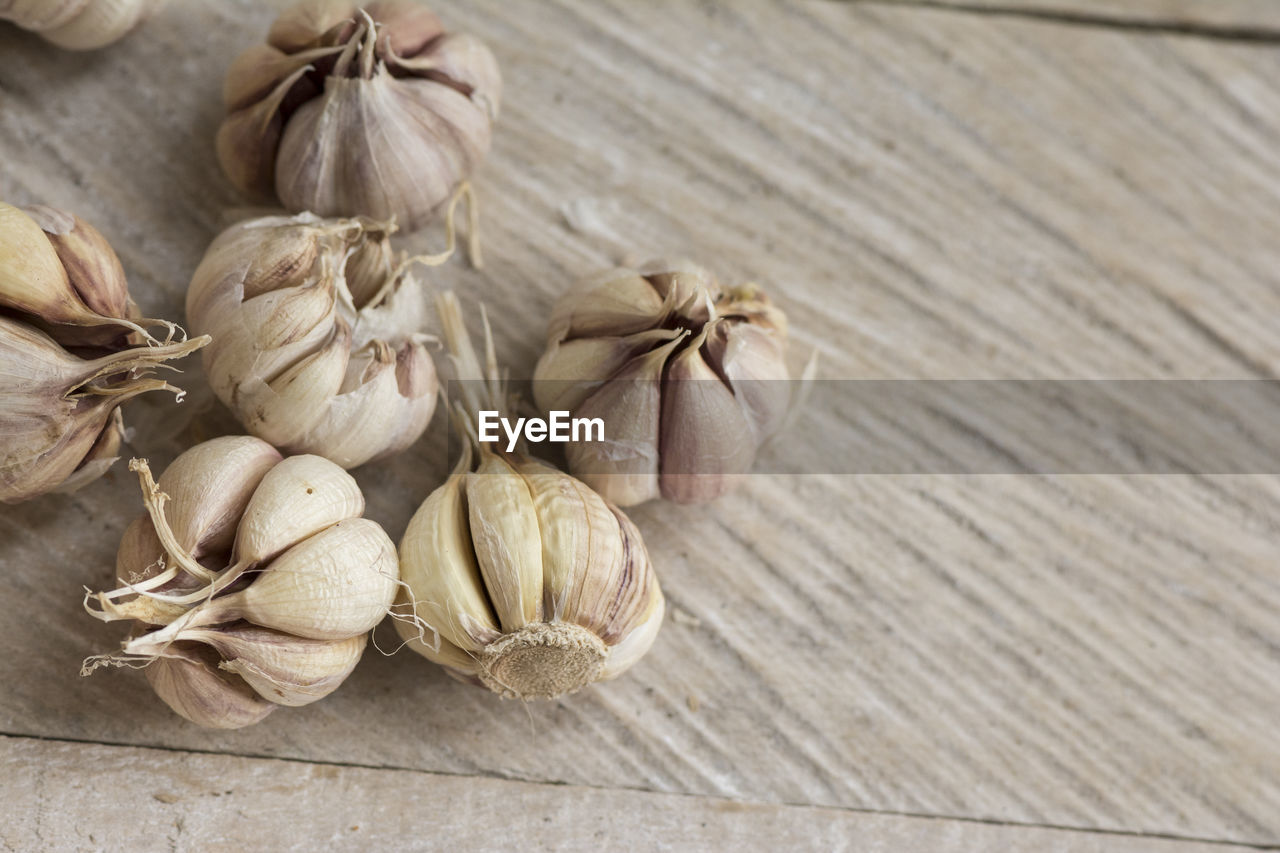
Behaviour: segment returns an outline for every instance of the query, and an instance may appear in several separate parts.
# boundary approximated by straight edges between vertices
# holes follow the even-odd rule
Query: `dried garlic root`
[[[278,705],[299,706],[318,700],[337,688],[360,660],[369,632],[387,614],[400,583],[395,546],[379,525],[361,517],[365,501],[353,478],[335,464],[318,456],[285,457],[265,442],[245,435],[208,440],[181,454],[155,482],[145,461],[136,459],[147,511],[126,529],[117,556],[118,589],[87,596],[85,609],[103,621],[131,620],[135,627],[118,653],[86,659],[82,675],[104,665],[143,666],[154,691],[176,712],[198,725],[236,729],[261,720]]]
[[[755,284],[724,289],[707,270],[688,261],[655,261],[636,269],[616,269],[581,280],[556,303],[548,331],[548,347],[535,368],[534,397],[542,411],[566,410],[579,417],[604,419],[605,441],[571,443],[566,451],[571,472],[612,501],[625,507],[660,497],[684,503],[712,500],[730,489],[738,476],[750,470],[759,446],[777,431],[792,405],[786,358],[787,318]]]
[[[100,233],[74,215],[43,206],[22,209],[0,202],[0,413],[0,502],[18,502],[52,491],[72,491],[101,476],[114,461],[125,433],[119,407],[131,398],[151,390],[181,391],[150,374],[208,343],[208,338],[173,340],[178,328],[167,321],[142,319],[129,296],[126,279],[117,256]],[[148,328],[165,328],[164,340],[154,338]]]
[[[455,297],[446,292],[437,303],[461,389],[456,424],[466,447],[450,479],[427,498],[410,522],[399,549],[404,586],[395,605],[402,613],[411,610],[418,619],[398,621],[395,626],[411,648],[460,678],[512,698],[551,698],[621,674],[649,650],[663,619],[664,600],[639,531],[620,510],[578,480],[522,453],[503,453],[474,441],[473,420],[480,409],[508,410],[510,403],[498,373],[486,322],[486,365],[482,368],[474,352]]]

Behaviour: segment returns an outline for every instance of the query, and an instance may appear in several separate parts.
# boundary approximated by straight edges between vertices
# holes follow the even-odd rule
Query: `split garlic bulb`
[[[113,462],[125,433],[119,407],[132,397],[151,390],[181,391],[150,375],[154,370],[205,345],[207,338],[173,342],[174,325],[140,318],[129,296],[125,276],[117,257],[101,234],[74,215],[47,207],[19,208],[0,202],[0,443],[0,502],[19,502],[54,490],[73,491],[102,475]],[[156,340],[144,327],[160,325],[169,330],[164,341]]]
[[[164,0],[0,0],[0,20],[8,20],[25,29],[38,33],[41,37],[55,45],[70,50],[91,50],[106,46],[120,39],[163,4]]]
[[[434,14],[414,0],[384,0],[362,3],[333,0],[304,0],[283,11],[270,30],[266,44],[252,47],[233,62],[224,85],[224,98],[228,114],[217,135],[218,156],[224,170],[239,190],[262,199],[276,195],[287,209],[329,216],[363,215],[396,220],[401,227],[413,231],[426,223],[482,161],[490,146],[491,126],[497,115],[502,83],[495,58],[484,44],[470,35],[446,33]]]
[[[641,536],[630,520],[616,507],[576,479],[522,453],[504,453],[476,443],[477,463],[469,443],[449,480],[430,495],[411,519],[399,549],[404,583],[396,608],[412,608],[417,619],[397,621],[395,626],[411,648],[459,678],[512,698],[551,698],[621,674],[649,651],[661,624],[665,603]],[[461,380],[459,419],[473,418],[480,407],[507,408],[489,342],[486,370],[480,370],[453,294],[440,299],[441,322]]]
[[[681,503],[709,501],[729,490],[737,475],[749,471],[759,446],[780,427],[792,397],[785,360],[787,319],[755,284],[724,289],[706,269],[686,261],[654,261],[638,269],[616,269],[579,281],[555,306],[548,333],[548,348],[535,368],[534,397],[541,410],[567,410],[580,417],[604,420],[604,441],[569,443],[567,453],[570,471],[615,503],[625,507],[661,496]]]
[[[347,469],[401,451],[417,439],[427,427],[436,405],[438,381],[422,329],[428,323],[429,304],[407,263],[393,257],[389,243],[390,225],[365,219],[323,220],[309,213],[291,217],[270,217],[237,224],[215,239],[196,272],[186,298],[190,326],[214,338],[203,359],[211,388],[251,433],[288,452],[319,454]]]
[[[327,459],[308,455],[284,458],[267,443],[249,436],[229,436],[202,443],[180,455],[155,483],[144,460],[136,460],[147,510],[126,529],[117,556],[118,588],[86,599],[88,611],[104,621],[133,620],[135,627],[119,653],[87,659],[84,675],[103,665],[145,665],[152,688],[176,712],[199,725],[231,729],[257,722],[278,705],[299,706],[321,699],[339,686],[359,661],[370,631],[388,612],[400,581],[394,545],[379,525],[362,517],[365,499],[351,476]]]

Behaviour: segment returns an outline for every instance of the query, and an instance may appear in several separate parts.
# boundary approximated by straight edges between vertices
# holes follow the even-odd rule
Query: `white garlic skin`
[[[454,473],[424,501],[411,520],[399,547],[403,588],[396,604],[403,609],[413,608],[419,624],[398,620],[395,626],[410,647],[462,679],[511,698],[552,698],[621,674],[650,649],[663,617],[663,596],[640,533],[623,513],[576,478],[521,454],[498,454],[481,445],[473,466],[472,446],[468,443]],[[478,401],[467,396],[483,376],[452,293],[440,296],[438,307],[448,346],[458,370],[464,408],[473,409]],[[487,388],[501,388],[497,377],[486,370]],[[501,390],[487,404],[504,409]]]
[[[417,440],[425,430],[435,410],[439,384],[423,330],[429,321],[426,297],[412,272],[393,267],[387,243],[390,226],[366,220],[326,220],[305,213],[295,217],[269,217],[235,225],[215,239],[195,273],[187,298],[188,323],[214,339],[203,360],[210,386],[249,432],[288,452],[321,455],[347,469],[398,453]]]
[[[535,367],[534,398],[543,411],[567,409],[577,417],[603,419],[605,441],[571,443],[566,450],[571,472],[619,506],[629,506],[660,497],[684,503],[709,501],[727,492],[751,467],[758,449],[781,426],[791,398],[786,361],[786,319],[755,285],[724,289],[707,270],[689,261],[655,261],[636,269],[615,269],[580,280],[556,303],[548,331],[548,348]]]
[[[160,8],[166,0],[0,0],[0,20],[8,20],[25,29],[38,33],[42,38],[63,49],[79,51],[99,49],[119,40],[131,31],[144,19]]]
[[[126,529],[116,561],[122,587],[93,597],[103,621],[134,620],[135,628],[118,655],[106,657],[105,663],[147,663],[148,678],[162,699],[186,718],[206,727],[233,728],[254,723],[277,705],[304,705],[326,696],[343,682],[361,657],[369,631],[388,614],[400,581],[395,545],[378,524],[361,517],[365,501],[351,476],[331,461],[311,455],[284,458],[262,440],[248,436],[228,436],[211,440],[182,453],[154,484],[145,465],[139,463],[148,511]],[[86,672],[105,662],[97,657],[86,662]]]

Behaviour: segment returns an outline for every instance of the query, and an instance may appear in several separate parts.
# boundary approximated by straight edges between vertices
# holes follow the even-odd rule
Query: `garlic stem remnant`
[[[93,50],[115,42],[127,34],[145,18],[159,9],[166,0],[0,0],[0,20],[9,20],[21,28],[35,32],[54,45],[69,50]]]
[[[236,728],[259,721],[278,705],[297,706],[321,699],[339,686],[360,659],[370,630],[388,613],[400,582],[395,546],[379,525],[361,517],[365,500],[351,476],[327,459],[310,455],[285,458],[263,440],[246,436],[229,436],[208,441],[181,454],[156,482],[144,460],[133,460],[142,484],[147,511],[126,529],[117,556],[118,589],[88,596],[85,608],[102,621],[133,620],[134,628],[118,653],[87,659],[81,673],[88,674],[101,665],[144,665],[154,690],[175,712],[204,727]]]
[[[555,306],[548,333],[548,348],[535,368],[534,397],[542,411],[566,409],[581,417],[604,418],[606,440],[574,442],[566,450],[571,472],[612,501],[626,507],[661,496],[682,503],[712,500],[730,489],[738,476],[749,471],[759,446],[781,427],[792,397],[785,359],[787,328],[785,316],[756,284],[724,289],[707,270],[688,261],[655,261],[636,269],[616,269],[581,280]]]
[[[465,443],[463,454],[448,481],[429,495],[410,522],[400,546],[401,571],[405,584],[395,607],[406,616],[411,608],[416,619],[395,622],[409,646],[465,682],[482,685],[508,698],[552,698],[621,674],[648,651],[662,622],[665,603],[639,531],[619,509],[578,480],[520,452],[508,453],[479,442],[472,427],[478,410],[512,410],[499,374],[486,324],[486,356],[483,368],[473,351],[455,296],[448,292],[437,300],[446,340],[459,380],[460,396],[454,422]]]
[[[465,34],[446,33],[436,15],[414,0],[381,0],[365,3],[336,0],[303,0],[280,13],[263,44],[247,49],[230,67],[223,91],[228,115],[217,134],[217,152],[224,171],[240,190],[261,199],[276,195],[287,209],[327,216],[365,215],[385,220],[395,218],[400,227],[414,231],[428,222],[487,154],[500,100],[501,80],[496,60],[482,41]]]
[[[125,433],[119,407],[131,398],[151,390],[182,392],[151,374],[208,343],[208,338],[173,341],[177,327],[164,321],[142,319],[129,296],[126,280],[117,256],[100,233],[75,216],[49,207],[19,208],[0,202],[0,440],[0,502],[19,502],[54,490],[71,491],[101,476],[114,461]],[[165,327],[165,340],[153,338],[147,327]]]
[[[442,255],[412,259],[395,258],[389,244],[392,225],[363,218],[332,220],[306,213],[290,217],[268,217],[237,224],[216,238],[196,271],[187,296],[187,315],[192,328],[213,336],[203,361],[211,387],[249,432],[288,452],[318,454],[348,469],[399,452],[421,437],[434,411],[438,390],[437,375],[426,346],[433,340],[422,332],[428,322],[429,301],[413,272],[414,263],[436,264],[447,258],[455,243],[452,206],[447,221],[449,247]]]

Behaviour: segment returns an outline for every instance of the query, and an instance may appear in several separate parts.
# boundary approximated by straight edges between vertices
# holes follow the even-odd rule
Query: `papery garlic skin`
[[[580,280],[556,303],[548,331],[548,347],[534,370],[534,398],[543,411],[566,409],[576,416],[604,420],[605,441],[572,443],[566,448],[570,471],[620,507],[662,497],[682,503],[709,501],[725,493],[751,468],[758,448],[780,428],[792,398],[786,362],[787,318],[755,284],[724,289],[707,270],[690,261],[654,261],[637,269],[616,269]]]
[[[88,659],[83,670],[86,674],[101,665],[143,663],[156,693],[179,714],[205,727],[236,728],[256,722],[277,705],[300,706],[325,697],[346,679],[364,651],[368,632],[387,615],[400,583],[395,545],[378,524],[361,517],[365,501],[351,476],[329,460],[310,455],[284,458],[266,442],[250,436],[230,436],[208,441],[181,454],[155,483],[145,463],[136,459],[148,512],[125,529],[116,561],[121,587],[86,599],[90,613],[105,621],[132,620],[136,626],[119,653]]]
[[[421,286],[408,267],[395,265],[389,246],[390,225],[365,219],[330,220],[304,214],[292,217],[268,217],[234,225],[216,238],[195,273],[187,297],[187,316],[191,327],[214,338],[203,360],[212,390],[251,433],[288,452],[322,455],[346,469],[397,453],[416,441],[429,424],[437,400],[438,382],[424,330],[429,308]]]
[[[0,201],[0,361],[0,502],[19,502],[48,492],[75,490],[102,475],[114,461],[125,432],[119,407],[133,397],[151,390],[181,391],[151,375],[160,367],[205,345],[208,339],[172,340],[173,324],[140,318],[130,297],[120,261],[100,233],[74,215],[48,207],[18,208]],[[143,327],[165,325],[171,331],[162,343]]]
[[[409,647],[468,682],[481,684],[508,698],[555,698],[597,681],[619,676],[651,647],[663,618],[664,600],[641,535],[623,513],[579,480],[520,453],[503,454],[480,444],[475,466],[469,444],[452,476],[426,499],[410,522],[399,547],[403,584],[396,608],[412,609],[418,621],[397,621],[396,628]],[[481,375],[452,293],[440,299],[441,320],[462,379],[477,380]],[[500,390],[491,405],[503,408]],[[464,408],[474,408],[477,401],[469,398]]]
[[[54,45],[69,50],[94,50],[115,42],[133,30],[140,22],[160,8],[166,0],[0,0],[0,20],[8,20],[25,29],[33,31]]]
[[[287,209],[329,216],[363,215],[396,221],[405,230],[415,230],[428,222],[482,161],[488,149],[501,95],[501,78],[495,58],[482,42],[465,34],[447,33],[429,9],[412,0],[380,0],[368,3],[303,0],[282,12],[268,34],[267,44],[250,48],[231,65],[223,92],[228,114],[217,135],[217,152],[225,173],[242,192],[260,198],[276,195]]]

